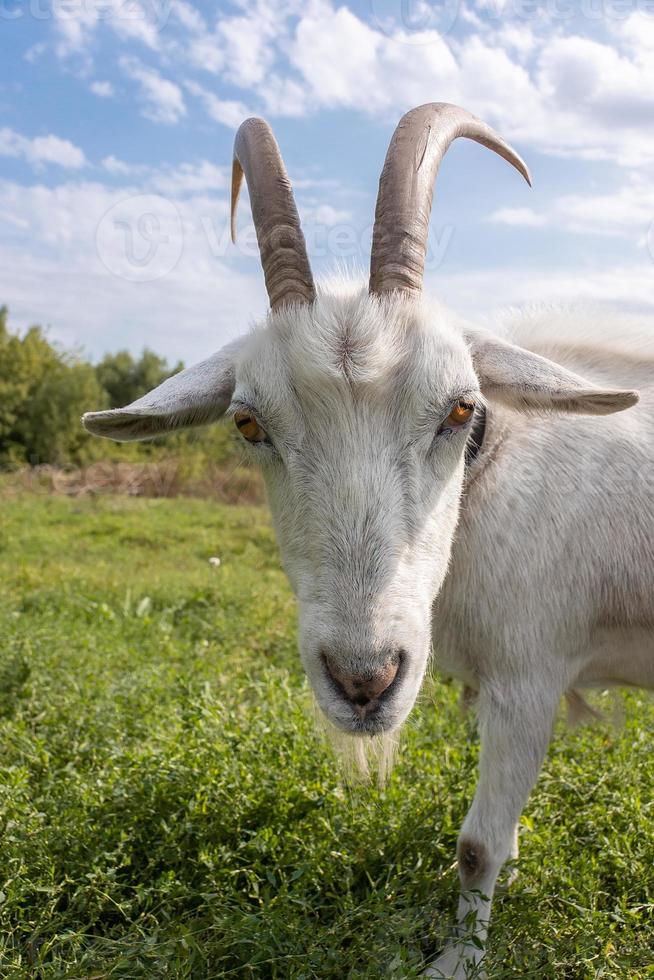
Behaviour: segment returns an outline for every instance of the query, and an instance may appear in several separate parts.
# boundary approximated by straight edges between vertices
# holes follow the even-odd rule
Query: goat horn
[[[236,215],[238,199],[244,175],[247,182],[256,232],[269,300],[272,309],[294,302],[309,303],[315,298],[315,290],[304,238],[290,182],[276,141],[269,125],[261,118],[249,118],[241,124],[235,138],[232,174],[231,209],[231,241],[236,242]]]
[[[446,103],[430,103],[411,110],[400,121],[391,140],[380,179],[373,234],[369,291],[377,295],[397,289],[416,294],[422,289],[434,184],[443,157],[453,140],[462,136],[476,141],[496,152],[514,166],[531,186],[529,170],[519,155],[488,126],[462,108]]]

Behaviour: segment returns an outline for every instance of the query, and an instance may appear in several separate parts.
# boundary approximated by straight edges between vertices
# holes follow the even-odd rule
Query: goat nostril
[[[351,703],[360,708],[365,708],[382,696],[392,685],[397,676],[401,660],[401,655],[396,655],[386,660],[377,671],[369,671],[364,674],[351,674],[340,666],[335,660],[323,652],[322,658],[327,671],[344,697]]]

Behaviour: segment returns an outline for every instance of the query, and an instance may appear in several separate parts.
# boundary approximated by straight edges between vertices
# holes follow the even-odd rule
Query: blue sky
[[[341,267],[365,269],[378,175],[393,128],[405,110],[427,101],[455,101],[486,120],[514,144],[533,170],[531,191],[503,161],[468,140],[453,145],[438,178],[426,283],[429,289],[468,316],[482,316],[509,304],[585,299],[636,309],[654,309],[654,0],[359,0],[355,2],[244,0],[214,3],[186,0],[0,0],[0,262],[4,272],[0,301],[8,304],[14,327],[42,322],[55,340],[98,357],[106,350],[152,346],[172,359],[198,360],[235,335],[265,310],[266,300],[245,196],[240,208],[240,245],[231,247],[227,234],[229,173],[234,130],[248,114],[264,115],[273,125],[293,181],[316,275]]]

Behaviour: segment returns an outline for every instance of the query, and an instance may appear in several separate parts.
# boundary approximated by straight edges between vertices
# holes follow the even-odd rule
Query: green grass
[[[0,503],[0,769],[0,976],[15,978],[344,978],[415,977],[446,934],[455,901],[454,844],[474,786],[477,744],[469,725],[459,717],[456,686],[430,680],[407,726],[400,758],[387,788],[344,787],[329,751],[319,739],[295,646],[294,604],[283,576],[265,511],[221,507],[204,501],[109,498],[83,501],[27,495]],[[519,880],[497,896],[491,939],[490,977],[654,977],[654,705],[644,696],[630,694],[624,728],[602,726],[566,733],[561,726],[523,820]]]

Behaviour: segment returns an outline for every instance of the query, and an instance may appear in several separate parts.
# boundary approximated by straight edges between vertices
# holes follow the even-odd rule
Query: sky
[[[190,363],[210,354],[265,313],[267,303],[246,194],[240,204],[238,245],[229,240],[228,191],[234,133],[249,115],[263,115],[275,130],[294,188],[316,277],[344,269],[366,275],[377,182],[390,137],[402,113],[427,101],[457,102],[496,128],[526,159],[534,176],[531,190],[502,159],[468,140],[458,140],[447,154],[436,187],[425,287],[462,314],[479,318],[507,305],[584,300],[654,313],[654,0],[303,0],[0,0],[0,304],[7,304],[14,329],[40,322],[54,341],[94,358],[123,347],[138,353],[146,344],[171,359]]]

